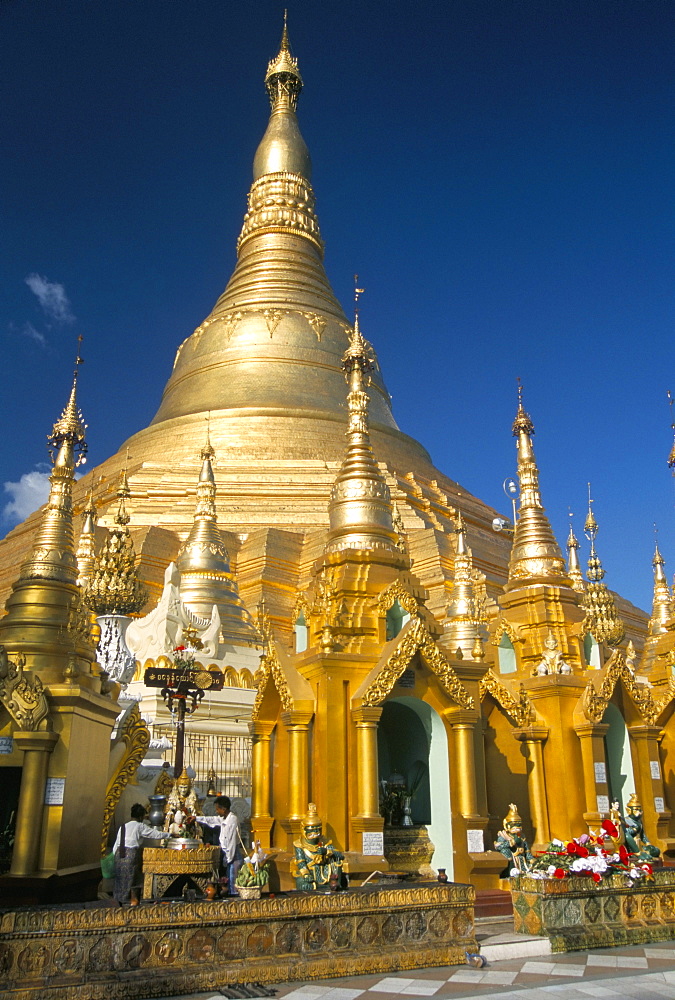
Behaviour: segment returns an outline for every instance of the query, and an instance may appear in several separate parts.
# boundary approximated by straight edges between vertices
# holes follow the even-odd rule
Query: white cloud
[[[18,482],[4,482],[4,493],[11,495],[11,500],[2,508],[2,517],[5,522],[18,523],[22,521],[47,501],[49,494],[49,472],[36,470],[23,474]]]
[[[26,277],[25,282],[37,298],[45,314],[54,321],[61,324],[73,322],[75,318],[72,312],[70,303],[63,285],[59,283],[50,281],[46,278],[35,273],[31,273]]]
[[[46,339],[44,335],[34,327],[31,323],[27,321],[22,328],[21,332],[24,336],[34,340],[42,346],[46,346]]]

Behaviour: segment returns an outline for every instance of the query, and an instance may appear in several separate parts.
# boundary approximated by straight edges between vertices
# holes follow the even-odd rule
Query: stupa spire
[[[583,594],[585,587],[579,561],[578,552],[580,545],[573,528],[572,516],[570,513],[570,527],[567,542],[568,566],[568,574],[574,590]]]
[[[654,574],[654,587],[652,608],[648,630],[650,636],[661,634],[668,630],[668,622],[673,618],[673,602],[664,569],[665,561],[656,542],[653,560]]]
[[[193,525],[187,538],[180,550],[176,563],[181,576],[180,585],[181,600],[186,607],[205,622],[211,619],[214,605],[218,608],[224,641],[249,644],[257,641],[257,634],[251,618],[239,596],[238,589],[231,570],[228,550],[217,524],[216,497],[216,485],[212,462],[216,454],[210,442],[210,434],[207,427],[207,438],[201,453],[202,463],[197,485],[197,497]]]
[[[448,620],[445,630],[448,648],[452,654],[456,654],[459,648],[463,657],[471,657],[476,641],[479,636],[472,555],[467,543],[466,532],[461,512],[456,512],[456,548],[454,564],[454,580],[451,600],[448,610]]]
[[[551,582],[570,585],[561,551],[555,538],[541,501],[539,486],[539,474],[531,441],[535,426],[523,407],[522,386],[519,379],[518,390],[518,407],[513,426],[513,434],[517,440],[518,475],[520,487],[519,515],[515,526],[513,546],[510,559],[507,589],[513,589],[527,582]]]
[[[392,506],[389,489],[374,458],[369,433],[367,388],[373,366],[371,349],[360,331],[358,297],[363,290],[356,288],[355,319],[348,346],[343,357],[343,368],[349,389],[347,397],[348,419],[346,455],[332,490],[329,506],[329,519],[330,525],[327,552],[346,549],[379,550],[395,554],[399,561],[403,556],[397,546],[398,535],[393,525]]]
[[[97,518],[97,512],[93,497],[93,488],[89,489],[87,500],[83,513],[83,524],[78,544],[76,555],[78,570],[77,584],[85,589],[93,575],[95,564],[95,529]]]
[[[589,482],[588,487],[588,513],[583,528],[591,546],[587,575],[588,582],[584,596],[585,626],[598,642],[604,642],[611,646],[619,644],[624,636],[624,625],[618,614],[614,599],[603,581],[605,573],[596,551],[595,544],[599,528],[592,509],[591,486]]]
[[[125,502],[130,496],[126,466],[121,473],[117,494],[118,508],[114,518],[114,526],[109,532],[95,563],[94,571],[85,595],[85,601],[97,616],[127,616],[138,613],[147,601],[147,593],[138,577],[133,543],[128,526],[130,519]]]

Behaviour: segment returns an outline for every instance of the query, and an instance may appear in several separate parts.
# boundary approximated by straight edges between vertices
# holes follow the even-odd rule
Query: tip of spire
[[[584,525],[584,532],[591,543],[593,545],[599,529],[598,524],[594,516],[592,505],[594,501],[591,497],[591,484],[588,482],[588,513]]]
[[[520,377],[517,380],[518,404],[517,413],[512,427],[513,436],[518,437],[522,432],[531,437],[534,433],[534,426],[530,416],[525,410],[523,404],[523,389]]]
[[[87,445],[85,435],[87,427],[81,411],[77,405],[77,383],[79,372],[79,367],[83,362],[79,350],[82,339],[81,334],[78,338],[78,347],[71,389],[68,401],[59,419],[55,423],[47,439],[53,461],[58,462],[55,453],[60,453],[64,445],[68,445],[68,450],[72,452],[71,459],[76,467],[86,462]]]
[[[287,8],[284,12],[284,21],[279,52],[275,58],[269,62],[265,80],[268,91],[273,102],[283,93],[290,97],[292,89],[296,100],[302,86],[302,80],[298,67],[298,61],[291,55],[288,28]]]
[[[665,565],[665,561],[662,555],[659,550],[658,543],[655,543],[655,550],[653,559],[652,563],[655,568],[658,565],[662,566]]]
[[[210,410],[207,419],[206,440],[201,452],[200,456],[203,460],[212,459],[215,455],[215,451],[211,445],[210,436]]]

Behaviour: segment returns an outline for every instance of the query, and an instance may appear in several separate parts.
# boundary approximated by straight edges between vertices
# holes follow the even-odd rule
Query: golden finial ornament
[[[521,586],[526,582],[550,581],[570,585],[561,551],[555,538],[541,501],[539,486],[539,475],[531,440],[534,433],[534,426],[529,414],[524,410],[522,385],[518,378],[518,407],[512,430],[517,442],[518,477],[520,484],[519,512],[514,531],[513,545],[510,558],[507,590]]]
[[[357,288],[355,294],[355,319],[342,365],[349,388],[347,398],[348,418],[346,455],[331,492],[329,507],[329,538],[326,553],[347,549],[359,549],[395,555],[398,562],[404,557],[397,546],[398,536],[393,524],[392,506],[389,489],[374,458],[369,436],[368,415],[369,398],[366,389],[370,382],[370,373],[373,368],[372,353],[360,330],[358,300],[362,290]]]
[[[673,602],[664,569],[665,561],[659,549],[658,543],[656,543],[653,560],[654,576],[654,585],[652,609],[647,633],[651,636],[665,633],[668,629],[668,624],[673,616]]]
[[[579,593],[584,594],[585,586],[579,561],[578,552],[580,545],[573,528],[573,515],[570,511],[570,525],[567,543],[568,565],[568,574],[571,581],[573,589]]]
[[[588,483],[588,512],[584,526],[584,532],[591,545],[590,555],[588,560],[587,583],[583,601],[585,616],[584,624],[598,642],[603,642],[611,646],[619,645],[625,634],[624,624],[618,613],[614,599],[603,581],[605,573],[595,548],[595,543],[599,529],[592,507],[594,501],[591,496],[591,484]]]
[[[94,571],[85,594],[85,603],[98,616],[126,616],[136,614],[142,609],[148,598],[147,592],[139,580],[133,543],[128,526],[130,519],[125,502],[131,497],[126,464],[120,475],[120,482],[117,492],[118,508],[114,518],[114,526],[110,531],[96,559]]]
[[[189,534],[179,551],[176,564],[181,575],[180,586],[181,600],[188,610],[207,620],[211,618],[214,604],[217,608],[221,623],[221,632],[225,641],[249,644],[258,642],[258,636],[250,616],[241,599],[231,570],[228,550],[217,523],[216,498],[217,491],[213,467],[215,452],[210,441],[210,430],[207,422],[206,440],[200,455],[202,462],[197,484],[197,495],[193,524]]]
[[[83,510],[83,523],[76,554],[78,570],[77,584],[85,589],[93,575],[96,555],[95,548],[95,529],[97,518],[97,510],[93,498],[93,486],[88,492],[86,505]]]
[[[472,554],[467,544],[465,525],[460,511],[457,510],[455,519],[456,529],[456,542],[453,586],[444,633],[447,646],[455,656],[459,649],[463,656],[474,656],[476,641],[480,638],[475,589]]]

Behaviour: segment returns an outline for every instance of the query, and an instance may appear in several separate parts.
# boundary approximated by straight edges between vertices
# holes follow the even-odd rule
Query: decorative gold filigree
[[[435,674],[444,690],[455,703],[465,708],[474,708],[474,702],[430,634],[419,619],[412,619],[410,625],[396,649],[384,664],[377,676],[365,692],[363,699],[363,706],[374,706],[382,703],[410,662],[414,654],[418,652]]]
[[[114,773],[108,782],[102,831],[101,851],[104,855],[108,849],[108,837],[116,806],[124,789],[145,756],[150,743],[151,733],[141,717],[138,704],[135,704],[128,713],[123,730],[118,734],[117,740],[125,743],[126,749]]]
[[[417,601],[413,594],[403,586],[402,581],[398,578],[384,590],[383,590],[377,599],[376,606],[381,613],[385,613],[398,601],[402,608],[406,611],[413,617],[419,617],[419,606]]]
[[[601,672],[603,675],[599,691],[592,676],[582,696],[582,710],[586,718],[593,723],[598,723],[602,720],[619,678],[645,722],[650,725],[656,725],[660,717],[675,697],[675,679],[671,674],[666,691],[658,700],[653,697],[650,686],[637,681],[623,651],[616,650]]]
[[[23,654],[17,654],[15,663],[9,660],[5,647],[0,645],[0,700],[21,731],[35,731],[39,725],[49,714],[48,702],[40,678],[24,671],[26,661]]]
[[[261,666],[259,671],[261,675],[251,716],[251,721],[256,721],[259,716],[265,692],[270,679],[273,681],[280,698],[283,711],[290,711],[293,707],[293,698],[277,654],[273,641],[270,641],[269,645],[261,659]]]
[[[533,724],[536,720],[536,712],[521,682],[517,696],[499,679],[492,669],[489,669],[480,681],[479,692],[481,702],[488,693],[501,706],[507,715],[519,729]]]
[[[522,642],[522,639],[517,629],[507,619],[501,618],[497,621],[494,631],[493,644],[498,645],[501,638],[505,633],[511,642],[515,645],[516,642]]]

